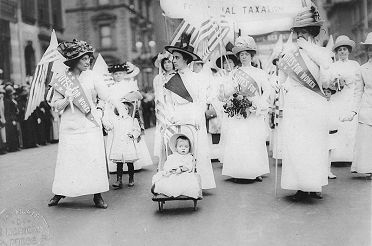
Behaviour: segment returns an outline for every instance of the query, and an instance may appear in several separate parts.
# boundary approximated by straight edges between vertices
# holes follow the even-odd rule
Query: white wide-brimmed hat
[[[176,146],[178,137],[182,136],[187,138],[189,140],[190,144],[190,148],[189,153],[192,153],[193,148],[193,144],[189,137],[186,135],[182,133],[177,133],[173,135],[172,136],[169,141],[169,146],[172,152],[175,153],[176,151]]]
[[[372,32],[368,33],[368,34],[366,38],[365,42],[361,42],[362,45],[372,45]]]
[[[256,43],[253,38],[254,37],[248,36],[244,37],[238,37],[236,40],[234,47],[233,46],[232,51],[236,56],[239,52],[244,51],[252,51],[256,52],[257,51],[257,47]]]
[[[349,38],[349,37],[345,35],[338,36],[333,47],[333,51],[336,52],[339,47],[344,46],[349,46],[351,49],[352,51],[355,47],[355,42]]]
[[[160,66],[161,68],[161,63],[163,59],[169,59],[169,61],[172,57],[172,56],[169,52],[165,51],[163,52],[158,54],[156,59],[154,63],[155,67],[159,68]]]

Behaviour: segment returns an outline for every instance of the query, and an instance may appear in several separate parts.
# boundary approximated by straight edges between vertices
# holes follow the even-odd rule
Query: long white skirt
[[[224,129],[224,152],[223,150],[224,162],[222,171],[222,175],[230,176],[235,178],[254,179],[257,177],[270,172],[269,167],[268,152],[267,154],[266,139],[269,132],[262,116],[250,115],[247,119],[229,118],[226,119],[226,126]]]
[[[134,170],[139,170],[143,167],[151,165],[153,165],[153,163],[143,135],[141,135],[141,140],[136,144],[137,152],[139,158],[138,160],[134,162]],[[113,135],[112,131],[109,131],[107,136],[106,137],[106,149],[107,157],[109,157],[112,143],[112,139]],[[109,171],[112,172],[116,172],[117,170],[117,164],[109,160]],[[123,171],[127,171],[127,167],[125,164],[123,167]]]
[[[310,192],[321,192],[322,186],[327,185],[328,183],[329,146],[328,111],[326,100],[305,87],[291,87],[286,96],[283,118],[283,149],[282,172],[281,186],[283,189],[296,190],[300,190]]]
[[[372,126],[366,124],[360,123],[358,125],[357,131],[355,148],[354,155],[354,160],[351,167],[351,172],[355,171],[359,173],[372,173]]]
[[[90,129],[84,133],[71,133],[61,132],[58,148],[57,161],[55,171],[55,175],[52,190],[54,194],[70,197],[75,197],[85,195],[105,192],[109,190],[109,185],[106,164],[102,132],[101,128],[96,127]]]

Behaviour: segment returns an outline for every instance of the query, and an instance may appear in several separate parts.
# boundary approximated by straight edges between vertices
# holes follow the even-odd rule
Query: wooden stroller
[[[157,171],[163,171],[164,164],[166,159],[171,151],[169,144],[170,136],[175,133],[184,133],[181,131],[186,131],[190,133],[190,141],[192,141],[194,146],[191,150],[194,159],[193,164],[192,172],[196,175],[198,180],[200,189],[198,193],[198,197],[196,198],[182,195],[175,197],[171,197],[164,194],[154,194],[152,200],[158,203],[158,208],[161,213],[164,209],[164,205],[166,201],[187,200],[192,200],[194,206],[193,208],[195,212],[197,208],[197,201],[202,199],[202,193],[200,176],[197,174],[196,163],[197,159],[196,158],[197,139],[196,134],[198,129],[195,125],[187,124],[182,125],[170,125],[165,128],[161,130],[162,141],[162,145],[165,153],[162,158],[160,158]]]

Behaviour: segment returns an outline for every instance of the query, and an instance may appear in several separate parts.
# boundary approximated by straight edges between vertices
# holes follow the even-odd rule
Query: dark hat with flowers
[[[109,67],[108,70],[110,73],[114,73],[116,72],[123,71],[127,73],[128,74],[132,73],[133,72],[133,68],[132,68],[125,62],[121,64],[114,64]]]
[[[197,55],[194,52],[194,47],[191,46],[190,43],[191,34],[182,33],[180,40],[176,42],[174,46],[165,46],[165,48],[169,53],[173,54],[173,52],[178,52],[186,54],[192,57],[192,61],[197,61],[202,59]]]
[[[68,41],[63,42],[58,45],[58,51],[67,59],[64,63],[68,66],[70,66],[72,62],[78,58],[82,57],[84,55],[88,54],[91,56],[93,56],[94,51],[93,47],[86,42],[73,39],[73,41],[72,42]]]

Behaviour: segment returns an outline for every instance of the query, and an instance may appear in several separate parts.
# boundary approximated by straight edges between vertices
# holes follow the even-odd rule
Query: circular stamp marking
[[[43,216],[39,214],[36,210],[32,209],[12,208],[3,210],[0,214],[0,246],[7,246],[36,245],[48,245],[50,237],[49,236],[49,229],[46,221]]]

